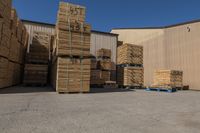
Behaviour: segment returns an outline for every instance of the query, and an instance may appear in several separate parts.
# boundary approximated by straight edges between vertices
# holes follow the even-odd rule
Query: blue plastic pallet
[[[171,89],[165,88],[167,89],[163,88],[147,88],[146,91],[151,91],[164,92],[172,93],[177,91],[177,89]]]

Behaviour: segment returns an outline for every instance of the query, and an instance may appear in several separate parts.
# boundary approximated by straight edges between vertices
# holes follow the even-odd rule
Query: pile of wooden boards
[[[182,88],[183,86],[183,71],[175,70],[157,70],[156,72],[155,70],[154,77],[154,82],[153,87],[165,87],[178,88]]]
[[[0,3],[0,74],[1,72],[0,81],[0,88],[3,88],[19,84],[21,83],[21,74],[23,70],[24,58],[25,53],[28,42],[28,34],[25,27],[22,23],[20,19],[18,18],[17,13],[15,9],[12,9],[12,0],[1,0]]]
[[[117,48],[117,64],[128,64],[139,65],[143,64],[143,47],[138,45],[128,44],[124,44],[122,45]]]
[[[117,70],[117,82],[119,86],[124,87],[142,87],[144,83],[144,77],[143,60],[143,47],[141,46],[130,44],[121,44],[117,49],[117,65],[118,63]]]
[[[90,46],[91,26],[85,23],[85,11],[86,11],[85,7],[64,2],[60,2],[59,6],[59,10],[57,15],[56,32],[54,44],[53,49],[52,74],[51,79],[52,77],[52,84],[56,91],[60,93],[81,92],[90,92],[90,70],[91,60],[89,59],[90,53]]]
[[[101,87],[108,81],[116,81],[116,67],[115,63],[111,61],[111,50],[102,48],[102,49],[97,50],[97,58],[93,58],[91,62],[91,77],[90,81],[91,86],[97,87]]]
[[[26,54],[26,62],[24,70],[24,79],[23,81],[24,85],[40,85],[42,86],[47,85],[48,71],[48,67],[51,55],[50,48],[52,42],[51,35],[47,33],[41,32],[34,32],[33,35],[32,44],[30,45],[30,49],[29,53]]]

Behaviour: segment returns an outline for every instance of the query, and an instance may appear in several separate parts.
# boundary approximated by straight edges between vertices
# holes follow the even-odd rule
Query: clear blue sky
[[[87,17],[86,21],[91,24],[94,30],[106,31],[110,31],[112,28],[139,27],[160,26],[164,26],[178,23],[192,20],[196,19],[200,19],[200,0],[65,0],[65,1],[86,6],[87,8]],[[13,0],[13,6],[17,9],[19,17],[23,19],[51,23],[55,23],[59,0]]]

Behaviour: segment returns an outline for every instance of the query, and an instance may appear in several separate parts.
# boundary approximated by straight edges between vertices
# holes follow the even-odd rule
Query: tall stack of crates
[[[90,68],[91,60],[89,59],[90,55],[90,46],[91,26],[85,23],[85,14],[86,10],[85,7],[64,2],[60,2],[59,6],[59,10],[57,15],[56,32],[54,45],[53,50],[52,73],[52,84],[55,89],[60,93],[81,92],[90,92]]]
[[[30,49],[29,53],[26,54],[26,59],[24,71],[24,79],[23,81],[24,85],[38,85],[43,86],[47,85],[48,70],[50,58],[50,53],[51,39],[51,35],[47,33],[41,32],[34,32],[33,35],[32,44],[30,45]]]
[[[25,27],[22,23],[20,19],[18,18],[17,13],[15,9],[12,9],[12,0],[0,0],[0,74],[0,88],[3,88],[19,84],[21,83],[21,75],[23,68],[24,60],[24,56],[28,41],[28,34]]]
[[[144,83],[144,77],[143,60],[143,47],[141,46],[130,44],[122,44],[124,45],[120,45],[117,49],[117,82],[120,87],[142,87]]]
[[[102,48],[97,51],[97,57],[93,59],[92,58],[91,67],[91,77],[90,82],[91,80],[91,86],[98,87],[102,87],[106,82],[107,81],[116,81],[116,77],[115,79],[116,73],[116,65],[111,60],[111,50]]]

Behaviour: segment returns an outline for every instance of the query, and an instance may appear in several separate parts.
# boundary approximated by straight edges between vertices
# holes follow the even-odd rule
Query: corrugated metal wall
[[[111,49],[112,53],[112,61],[116,63],[116,52],[118,37],[117,35],[113,35],[108,33],[94,32],[92,32],[91,37],[91,49],[90,47],[91,54],[95,55],[96,57],[96,51],[101,48]],[[28,22],[24,21],[24,23],[30,35],[29,40],[29,45],[31,44],[33,36],[33,32],[36,31],[40,31],[50,33],[53,35],[55,30],[54,31],[54,26],[44,25],[46,24],[40,24],[32,22]]]
[[[116,55],[117,49],[116,51],[117,47],[117,36],[110,35],[98,33],[93,32],[91,35],[91,48],[90,50],[92,55],[96,56],[96,52],[97,50],[102,48],[111,49],[112,57],[111,55],[111,60],[116,63]]]
[[[156,30],[148,29],[144,30],[138,29],[128,29],[130,30],[124,29],[112,30],[112,34],[113,33],[119,34],[119,41],[123,41],[126,43],[133,43],[139,45],[144,45],[144,59],[145,81],[145,85],[151,85],[153,80],[153,72],[157,69],[168,69],[183,70],[184,74],[184,85],[189,85],[191,89],[196,89],[200,90],[200,83],[199,85],[200,77],[199,79],[200,71],[200,36],[200,22],[197,23],[194,23],[182,25],[177,26],[164,29],[154,29]]]

